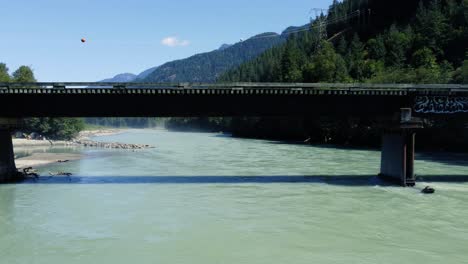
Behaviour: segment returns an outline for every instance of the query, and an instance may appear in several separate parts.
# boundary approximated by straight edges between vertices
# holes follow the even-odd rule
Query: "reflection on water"
[[[212,134],[174,133],[150,130],[133,132],[102,138],[102,140],[155,145],[155,149],[137,151],[86,149],[67,149],[71,152],[85,152],[87,159],[45,167],[40,170],[44,175],[51,171],[68,171],[75,174],[71,177],[43,177],[36,182],[32,180],[20,185],[0,185],[0,263],[286,263],[464,263],[468,256],[468,192],[466,155],[442,154],[419,154],[415,172],[424,180],[415,188],[401,188],[387,185],[376,177],[380,163],[380,153],[376,151],[324,148],[296,145],[274,144],[264,141],[220,137]],[[421,195],[420,190],[428,182],[437,189],[434,195]],[[63,151],[55,148],[45,151]]]

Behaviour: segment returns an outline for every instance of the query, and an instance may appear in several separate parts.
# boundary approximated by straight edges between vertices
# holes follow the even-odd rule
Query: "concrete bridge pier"
[[[386,132],[383,136],[382,144],[381,167],[381,176],[387,179],[397,182],[403,186],[415,186],[414,165],[414,156],[415,136],[415,132],[411,131],[401,131],[399,132]]]
[[[14,119],[10,119],[0,118],[0,182],[7,182],[13,180],[17,174],[17,170],[15,162],[11,133],[18,124],[18,120]]]
[[[387,128],[383,135],[382,140],[381,169],[380,177],[381,176],[386,179],[397,182],[404,187],[411,186],[415,186],[414,162],[415,156],[415,143],[416,129],[422,128],[422,122],[411,116],[411,109],[401,109],[400,118],[400,122],[392,125]]]
[[[0,129],[0,182],[4,182],[13,180],[15,176],[17,171],[15,163],[14,156],[12,140],[11,135],[11,131],[4,129]]]

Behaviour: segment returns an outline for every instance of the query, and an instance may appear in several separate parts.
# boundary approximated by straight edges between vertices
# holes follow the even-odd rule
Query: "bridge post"
[[[17,170],[14,157],[13,144],[11,134],[13,130],[18,124],[18,120],[14,119],[10,119],[0,118],[0,182],[7,182],[13,180],[17,174]]]
[[[415,155],[415,129],[422,128],[422,122],[416,119],[411,117],[411,109],[406,109],[401,109],[400,121],[396,124],[393,124],[385,130],[382,139],[381,170],[380,174],[383,178],[398,182],[401,185],[406,187],[415,185],[414,163]]]

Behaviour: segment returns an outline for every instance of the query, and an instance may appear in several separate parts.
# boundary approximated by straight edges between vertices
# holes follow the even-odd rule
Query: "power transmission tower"
[[[311,8],[311,14],[313,10],[315,13],[315,20],[316,21],[312,22],[317,24],[317,42],[315,47],[315,51],[321,50],[320,49],[322,40],[326,40],[327,38],[327,18],[324,14],[327,10],[319,8]]]
[[[315,12],[315,16],[316,18],[322,15],[326,12],[328,11],[326,9],[318,8],[312,8],[310,11],[310,15],[313,12]]]

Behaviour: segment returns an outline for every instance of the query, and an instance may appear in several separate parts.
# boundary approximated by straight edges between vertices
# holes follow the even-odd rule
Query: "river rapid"
[[[137,151],[81,148],[49,148],[36,151],[77,153],[85,155],[85,159],[40,168],[41,179],[0,186],[0,264],[125,263],[184,263],[191,264],[224,263],[228,264],[315,263],[412,263],[468,263],[468,154],[417,153],[416,172],[422,179],[415,188],[402,188],[389,185],[375,177],[379,172],[380,152],[372,150],[341,149],[237,138],[209,133],[176,133],[159,130],[132,130],[122,134],[95,138],[102,141],[153,145],[157,148]],[[437,193],[425,196],[419,192],[426,184],[435,187]],[[49,177],[48,172],[72,172],[72,177]]]

